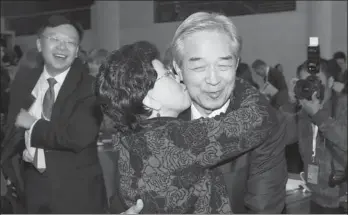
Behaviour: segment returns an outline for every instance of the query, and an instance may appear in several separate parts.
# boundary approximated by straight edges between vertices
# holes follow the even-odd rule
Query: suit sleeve
[[[276,88],[277,86],[278,91],[274,96],[272,99],[273,103],[276,108],[278,108],[287,103],[288,99],[288,88],[286,83],[285,78],[282,72],[277,71],[273,74],[277,74],[275,76],[275,80],[277,84]]]
[[[285,206],[285,190],[288,175],[285,157],[285,147],[284,140],[286,132],[286,125],[283,121],[279,126],[277,130],[274,130],[267,140],[263,144],[252,151],[250,157],[249,177],[247,183],[247,189],[245,197],[245,205],[249,213],[257,214],[258,213],[264,214],[269,213],[282,213]]]
[[[61,150],[72,151],[76,153],[82,150],[91,144],[95,144],[98,136],[102,115],[95,96],[89,96],[75,105],[75,107],[69,117],[65,120],[48,121],[43,119],[37,121],[32,131],[31,137],[32,147],[41,148],[51,150]]]
[[[260,145],[268,138],[271,133],[278,125],[278,121],[275,110],[270,106],[264,96],[249,84],[242,80],[242,85],[234,91],[235,96],[232,101],[232,103],[240,104],[240,106],[223,114],[213,118],[203,118],[196,120],[185,122],[188,125],[180,125],[189,128],[193,126],[198,127],[205,129],[201,132],[206,135],[208,146],[214,146],[222,153],[220,158],[217,159],[214,164],[239,155]],[[197,137],[201,135],[197,132],[196,134],[192,135]]]

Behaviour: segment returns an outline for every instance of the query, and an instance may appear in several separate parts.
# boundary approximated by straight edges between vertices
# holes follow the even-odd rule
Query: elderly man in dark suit
[[[170,47],[171,54],[165,55],[171,57],[171,60],[166,59],[167,67],[175,70],[187,88],[192,101],[191,107],[179,116],[183,119],[190,120],[202,117],[213,117],[229,110],[234,101],[229,99],[236,86],[236,72],[239,62],[241,47],[241,41],[236,28],[228,17],[214,13],[198,12],[187,18],[177,29]],[[224,165],[220,164],[211,171],[221,171],[224,175],[225,182],[229,193],[233,213],[281,213],[285,206],[285,187],[287,179],[287,172],[284,152],[285,146],[282,141],[283,131],[283,126],[279,125],[272,133],[269,138],[258,147],[232,160],[227,160]],[[239,123],[237,119],[235,123]]]
[[[270,84],[277,89],[277,91],[274,95],[270,95],[270,99],[271,105],[277,109],[288,102],[288,89],[283,73],[280,71],[267,65],[263,60],[257,59],[252,64],[252,68],[255,72],[257,74],[263,78],[265,83],[269,83]]]
[[[5,138],[3,142],[3,149],[1,155],[1,163],[6,175],[15,185],[28,213],[105,213],[107,205],[103,174],[99,163],[96,145],[99,128],[102,120],[102,115],[93,90],[94,78],[88,74],[87,69],[77,58],[79,47],[84,31],[76,24],[61,16],[52,16],[38,32],[37,47],[44,60],[44,64],[38,66],[30,71],[22,71],[18,73],[11,87],[11,94]]]

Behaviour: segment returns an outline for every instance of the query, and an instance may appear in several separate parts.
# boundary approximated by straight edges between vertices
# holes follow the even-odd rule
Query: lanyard
[[[313,124],[312,125],[313,136],[312,139],[312,162],[314,162],[315,161],[316,151],[317,138],[318,132],[318,126],[317,126]]]

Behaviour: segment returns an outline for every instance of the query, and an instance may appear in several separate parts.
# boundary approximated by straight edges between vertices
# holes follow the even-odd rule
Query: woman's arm
[[[185,164],[173,167],[169,167],[173,172],[177,168],[185,168],[189,165],[198,164],[204,167],[209,167],[218,163],[225,159],[237,156],[263,143],[269,136],[273,130],[277,129],[278,125],[278,121],[275,110],[269,104],[265,97],[249,84],[245,81],[237,79],[234,91],[234,96],[231,96],[231,104],[226,114],[222,114],[213,118],[203,118],[191,121],[175,120],[168,121],[162,125],[148,130],[142,135],[143,141],[138,140],[139,134],[137,134],[126,141],[123,141],[125,147],[133,153],[139,154],[141,158],[146,151],[151,152],[152,155],[161,159],[177,159],[180,153],[180,158]]]

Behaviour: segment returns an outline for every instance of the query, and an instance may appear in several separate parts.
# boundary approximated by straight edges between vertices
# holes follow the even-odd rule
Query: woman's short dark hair
[[[159,59],[160,55],[158,50],[155,45],[145,41],[140,41],[129,45],[124,45],[119,49],[111,53],[101,65],[97,76],[96,87],[97,94],[100,100],[103,113],[115,121],[115,128],[123,133],[131,130],[136,131],[140,128],[140,123],[142,116],[149,116],[150,113],[145,108],[142,102],[150,89],[152,89],[157,78],[157,74],[152,65],[152,61],[155,59]]]

